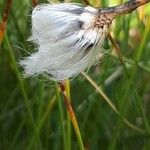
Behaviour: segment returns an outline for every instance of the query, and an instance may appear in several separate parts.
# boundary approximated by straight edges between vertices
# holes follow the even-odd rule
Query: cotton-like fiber
[[[20,61],[21,66],[23,66],[25,75],[27,77],[31,76],[35,76],[44,74],[48,74],[50,79],[57,81],[59,81],[73,77],[77,75],[82,71],[90,67],[98,61],[102,56],[102,47],[107,31],[107,25],[102,26],[104,27],[99,27],[95,24],[97,16],[99,12],[98,9],[93,8],[89,6],[88,7],[84,7],[78,4],[62,3],[63,4],[44,4],[37,6],[33,9],[32,16],[32,34],[31,41],[34,42],[37,47],[37,51],[32,54],[23,60]]]

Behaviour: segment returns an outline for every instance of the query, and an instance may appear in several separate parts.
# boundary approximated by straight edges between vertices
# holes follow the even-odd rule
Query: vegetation
[[[113,38],[113,42],[106,38],[105,46],[106,56],[97,64],[89,70],[87,74],[83,73],[70,81],[66,81],[66,88],[74,110],[80,130],[82,141],[78,142],[75,132],[63,101],[63,97],[57,84],[54,82],[42,77],[25,79],[22,76],[22,70],[18,64],[19,60],[28,55],[28,52],[34,52],[34,45],[26,40],[30,37],[31,24],[30,16],[32,9],[32,2],[26,0],[18,1],[12,1],[11,10],[8,17],[6,29],[3,40],[0,46],[0,149],[5,150],[21,150],[57,150],[62,149],[66,150],[73,149],[78,150],[83,141],[85,149],[90,150],[106,149],[111,150],[150,150],[150,60],[150,5],[148,4],[140,8],[129,15],[124,15],[115,19],[110,29],[111,34]],[[107,1],[103,0],[99,1],[95,0],[91,0],[92,6],[108,6],[121,3],[123,0],[119,0],[114,3],[111,0]],[[6,5],[6,1],[0,1],[0,16],[2,21],[4,9]],[[116,48],[122,56],[117,57]],[[39,0],[40,3],[47,1]],[[78,0],[76,2],[83,3]]]

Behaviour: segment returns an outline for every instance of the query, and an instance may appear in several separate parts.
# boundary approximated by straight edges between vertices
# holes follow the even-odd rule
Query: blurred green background
[[[107,38],[104,46],[106,50],[106,54],[101,63],[97,64],[89,70],[88,74],[104,92],[115,105],[120,112],[119,116],[114,112],[105,100],[87,80],[81,75],[70,81],[70,95],[72,103],[78,122],[82,137],[83,142],[87,150],[114,150],[150,150],[150,4],[147,5],[135,11],[131,15],[126,15],[116,18],[112,25],[110,30],[117,45],[120,47],[125,64],[124,67],[114,53],[114,48]],[[26,41],[30,35],[31,23],[30,17],[32,9],[32,5],[31,1],[25,0],[13,0],[7,24],[5,35],[0,48],[0,150],[62,150],[60,149],[68,150],[70,149],[75,150],[80,149],[72,125],[70,125],[62,95],[59,92],[56,83],[43,78],[36,78],[24,79],[22,76],[22,71],[17,62],[34,50],[34,45]],[[121,0],[91,0],[90,2],[95,6],[109,6],[121,3]],[[0,0],[0,18],[2,18],[6,2],[5,0]],[[127,126],[122,119],[126,118],[134,125],[141,129]],[[39,3],[47,1],[39,0]],[[73,2],[82,2],[78,0]]]

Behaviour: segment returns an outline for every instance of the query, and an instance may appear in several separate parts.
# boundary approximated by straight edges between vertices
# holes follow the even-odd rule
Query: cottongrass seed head
[[[56,81],[61,81],[73,77],[77,75],[82,71],[87,69],[97,62],[101,58],[103,54],[103,50],[102,46],[105,38],[107,34],[107,30],[109,25],[113,19],[113,16],[110,15],[106,16],[102,10],[93,8],[89,6],[85,7],[79,4],[65,3],[61,3],[57,4],[42,4],[37,6],[33,9],[32,16],[32,35],[30,39],[33,42],[38,46],[37,51],[26,58],[20,61],[21,66],[23,66],[25,75],[27,77],[31,76],[35,76],[44,74],[49,75],[49,78]]]

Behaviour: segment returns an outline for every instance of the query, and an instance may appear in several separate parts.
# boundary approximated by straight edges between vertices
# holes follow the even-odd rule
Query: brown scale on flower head
[[[99,11],[92,25],[93,28],[102,28],[102,30],[104,26],[110,27],[109,26],[112,22],[116,15],[116,13],[112,12],[106,12],[105,10],[103,11],[99,10]],[[94,45],[94,43],[91,43],[87,48],[85,51],[84,56],[91,50]],[[104,29],[102,34],[107,34],[107,33]],[[96,46],[98,43],[95,43]]]
[[[94,27],[103,28],[104,25],[109,26],[115,17],[115,13],[103,12],[100,11],[97,15],[94,23]]]

